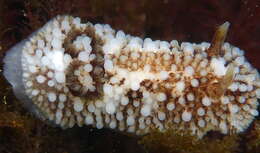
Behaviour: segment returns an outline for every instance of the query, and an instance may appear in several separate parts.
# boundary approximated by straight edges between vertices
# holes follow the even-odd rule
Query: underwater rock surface
[[[200,137],[210,130],[215,130],[223,133],[238,132],[244,131],[258,114],[257,108],[260,95],[260,82],[257,70],[248,63],[244,56],[244,51],[228,43],[223,43],[226,33],[220,34],[228,28],[227,22],[221,26],[216,33],[212,44],[204,42],[199,44],[184,42],[179,45],[178,41],[174,40],[170,42],[158,40],[154,41],[148,37],[144,39],[126,34],[122,31],[116,31],[106,24],[81,23],[80,19],[69,16],[59,16],[48,22],[45,26],[34,33],[27,39],[10,49],[5,58],[4,76],[12,85],[16,96],[25,103],[28,108],[40,117],[54,122],[64,128],[72,127],[76,124],[80,126],[90,125],[99,129],[105,127],[139,135],[149,133],[152,128],[157,128],[162,131],[175,126],[181,129],[189,130],[195,135]]]

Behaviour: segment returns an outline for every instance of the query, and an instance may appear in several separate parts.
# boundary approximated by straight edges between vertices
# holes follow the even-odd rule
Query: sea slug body
[[[14,47],[7,54],[5,58],[4,76],[11,83],[17,97],[29,105],[34,106],[31,109],[41,117],[47,119],[64,128],[72,127],[77,124],[78,126],[89,125],[100,129],[104,127],[142,135],[148,133],[153,127],[163,131],[175,126],[181,129],[189,130],[195,135],[201,137],[211,130],[219,131],[225,134],[232,132],[243,132],[258,114],[257,108],[260,95],[260,81],[258,72],[250,64],[244,56],[244,51],[227,43],[223,43],[227,32],[228,22],[219,27],[211,44],[204,42],[199,44],[184,42],[179,45],[178,41],[174,40],[170,42],[157,40],[155,41],[149,38],[144,39],[126,34],[122,30],[116,31],[106,24],[81,23],[81,19],[68,16],[57,16],[27,39]]]

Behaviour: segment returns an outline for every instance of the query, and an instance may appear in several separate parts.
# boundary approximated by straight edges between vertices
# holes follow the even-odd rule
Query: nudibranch
[[[4,60],[4,74],[7,80],[12,84],[15,95],[39,116],[54,123],[63,128],[87,125],[98,128],[108,128],[140,135],[148,133],[155,128],[164,131],[174,126],[181,130],[189,130],[193,134],[201,137],[211,130],[218,131],[224,134],[244,131],[259,113],[257,109],[260,96],[260,82],[258,71],[245,59],[243,50],[224,42],[229,26],[228,22],[218,27],[211,43],[203,42],[198,44],[186,42],[179,44],[177,40],[167,41],[153,40],[149,38],[144,39],[126,34],[122,30],[116,31],[107,24],[82,23],[80,18],[69,16],[57,16],[33,34],[9,50]]]

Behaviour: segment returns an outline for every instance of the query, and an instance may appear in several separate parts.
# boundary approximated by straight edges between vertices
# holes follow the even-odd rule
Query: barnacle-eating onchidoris
[[[216,130],[225,134],[231,132],[240,132],[246,129],[258,113],[257,109],[258,103],[257,98],[260,98],[260,82],[257,70],[248,63],[244,56],[244,51],[227,43],[223,43],[224,36],[222,28],[227,28],[227,23],[222,26],[216,34],[212,44],[204,42],[199,44],[184,42],[179,45],[176,39],[170,42],[158,40],[154,41],[149,38],[143,39],[126,34],[122,31],[115,31],[109,25],[85,23],[81,23],[80,18],[74,18],[70,16],[58,16],[49,22],[42,28],[33,34],[27,39],[10,50],[5,58],[5,69],[4,74],[12,85],[17,96],[26,103],[34,106],[34,111],[39,112],[41,116],[65,128],[72,127],[77,123],[80,127],[84,124],[93,126],[99,129],[105,127],[135,133],[139,135],[147,133],[153,128],[157,128],[163,131],[174,125],[180,129],[186,129],[200,137],[210,130]]]

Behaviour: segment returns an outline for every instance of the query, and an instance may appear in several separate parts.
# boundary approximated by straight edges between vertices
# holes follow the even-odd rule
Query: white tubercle
[[[204,120],[200,119],[198,122],[199,127],[203,128],[204,126],[205,128],[205,124],[206,124]]]
[[[50,59],[50,60],[53,65],[54,70],[60,71],[64,71],[65,67],[63,59],[64,54],[61,52],[63,51],[55,50],[52,52],[53,53],[49,55]],[[50,64],[49,67],[52,67]]]
[[[220,76],[218,77],[225,75],[226,73],[227,68],[225,66],[225,60],[222,58],[212,58],[211,63],[210,65],[214,72],[216,76]]]
[[[196,79],[192,79],[191,82],[192,87],[198,87],[199,83],[200,82]]]
[[[178,92],[182,92],[185,88],[185,83],[182,81],[180,81],[176,83],[176,89]]]
[[[107,103],[105,108],[107,113],[110,114],[114,114],[116,110],[115,105],[114,106],[113,102],[109,102]]]
[[[205,115],[205,111],[201,106],[198,110],[197,108],[197,113],[200,117],[201,116]]]
[[[79,98],[75,98],[74,101],[73,107],[76,112],[81,112],[83,109],[83,105],[84,107],[82,100]]]
[[[112,71],[113,69],[113,62],[111,61],[112,60],[106,59],[104,63],[104,67],[106,71]]]
[[[40,75],[36,77],[37,82],[40,83],[44,83],[46,79],[44,76]]]
[[[166,93],[158,93],[157,96],[157,100],[161,102],[166,100],[167,98],[165,94]]]
[[[151,112],[151,106],[147,105],[144,105],[141,109],[141,114],[144,116],[149,116]]]
[[[191,112],[185,111],[182,113],[182,120],[185,122],[189,122],[191,120],[192,116]]]
[[[168,80],[166,79],[170,76],[168,76],[168,72],[166,71],[161,71],[159,75],[160,75],[160,79],[163,80]]]
[[[167,109],[170,111],[174,110],[175,106],[175,104],[171,102],[167,104]]]
[[[206,96],[207,97],[203,97],[202,102],[203,105],[206,106],[210,106],[211,104],[211,99],[210,98]]]
[[[58,83],[65,83],[66,80],[64,72],[55,72],[55,78]]]
[[[78,56],[78,58],[80,61],[87,62],[89,61],[89,52],[85,51],[81,51]]]
[[[186,68],[185,66],[184,74],[188,76],[192,76],[194,74],[194,70],[192,66],[187,66]]]

